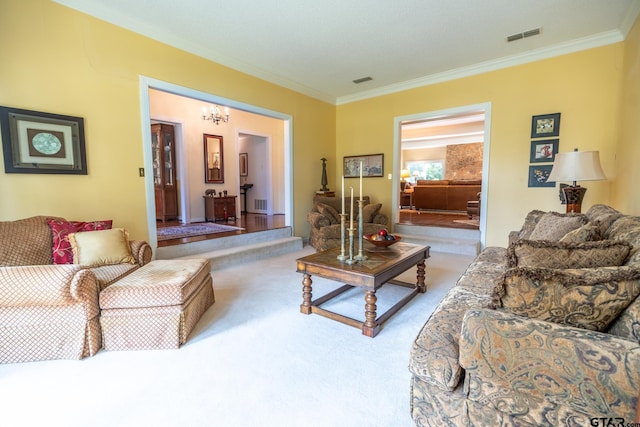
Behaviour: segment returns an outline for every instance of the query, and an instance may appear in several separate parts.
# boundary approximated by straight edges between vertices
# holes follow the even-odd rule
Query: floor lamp
[[[583,199],[587,189],[578,185],[576,181],[582,181],[605,180],[606,176],[601,168],[598,151],[579,151],[575,148],[573,152],[557,153],[552,170],[547,181],[572,181],[572,185],[561,187],[561,199],[566,200],[566,213],[580,213]]]

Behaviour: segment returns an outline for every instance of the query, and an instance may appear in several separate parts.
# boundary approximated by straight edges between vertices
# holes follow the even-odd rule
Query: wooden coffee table
[[[306,256],[297,260],[297,272],[303,273],[303,301],[299,308],[302,314],[316,313],[329,318],[360,329],[365,336],[373,337],[377,335],[386,321],[417,294],[425,292],[425,261],[429,256],[430,247],[400,242],[381,250],[365,242],[369,249],[363,252],[369,259],[352,265],[338,261],[337,257],[340,253],[340,247]],[[365,288],[365,318],[364,322],[321,308],[320,305],[354,287]],[[376,311],[376,290],[386,283],[412,288],[412,292],[408,294],[378,318]],[[346,284],[345,285],[317,299],[312,301],[312,275]],[[413,266],[417,266],[417,282],[413,284],[394,279]]]

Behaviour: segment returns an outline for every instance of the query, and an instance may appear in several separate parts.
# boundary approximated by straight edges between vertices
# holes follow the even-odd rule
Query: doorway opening
[[[491,104],[485,103],[396,118],[396,133],[394,142],[396,157],[393,186],[398,189],[393,196],[394,204],[393,219],[395,224],[406,224],[429,227],[446,227],[479,230],[481,243],[484,247],[487,204],[487,181],[489,168],[490,124]]]
[[[261,116],[275,119],[279,143],[277,161],[274,165],[274,158],[269,164],[271,176],[278,176],[278,187],[269,187],[272,194],[277,193],[281,201],[279,212],[283,214],[285,227],[292,227],[292,166],[292,116],[202,92],[142,76],[140,82],[141,120],[143,124],[142,143],[145,170],[149,171],[145,176],[145,186],[149,243],[155,250],[158,246],[153,173],[153,158],[151,136],[148,126],[153,119],[178,124],[176,131],[180,128],[182,134],[176,137],[178,168],[179,198],[183,208],[180,213],[182,222],[197,222],[199,215],[204,221],[204,204],[202,198],[205,193],[205,163],[203,151],[202,131],[197,131],[198,135],[189,134],[194,127],[202,124],[202,105],[210,104],[227,106],[240,114]],[[198,104],[194,112],[187,114],[179,109],[168,110],[165,116],[151,117],[150,94],[153,90],[194,101]],[[229,173],[225,173],[224,189],[233,194],[239,194],[241,182],[236,171],[239,164],[239,156],[237,151],[228,155]],[[237,137],[239,130],[227,135],[231,149],[235,151],[238,146]],[[250,125],[244,123],[244,133],[252,134]],[[236,118],[236,128],[241,122]],[[272,158],[268,155],[265,163]],[[203,211],[201,216],[197,210]]]
[[[271,140],[270,136],[252,134],[239,132],[237,137],[238,143],[239,163],[240,161],[239,174],[240,186],[244,193],[241,202],[242,212],[247,213],[272,215],[274,212],[274,205],[277,206],[272,197],[273,193],[272,188],[273,184],[270,178],[272,176],[271,149]]]

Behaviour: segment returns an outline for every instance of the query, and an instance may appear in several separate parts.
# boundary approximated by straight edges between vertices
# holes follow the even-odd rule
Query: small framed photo
[[[531,138],[551,137],[555,137],[559,136],[560,128],[560,113],[553,113],[555,114],[538,115],[532,117]]]
[[[0,121],[3,149],[5,173],[67,174],[87,174],[83,118],[0,106]]]
[[[529,167],[529,171],[528,184],[529,187],[555,187],[555,181],[548,182],[548,178],[551,172],[553,165],[535,165]]]
[[[559,139],[550,139],[546,140],[537,140],[531,142],[530,163],[536,163],[553,162],[558,151]]]
[[[343,172],[345,178],[356,178],[360,176],[360,165],[362,161],[362,177],[383,177],[384,154],[375,154],[373,155],[347,156],[344,157]]]
[[[240,176],[243,177],[247,177],[248,175],[248,153],[239,153],[239,166]]]

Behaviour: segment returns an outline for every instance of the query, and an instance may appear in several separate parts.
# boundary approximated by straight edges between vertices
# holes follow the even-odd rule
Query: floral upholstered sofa
[[[585,214],[568,215],[535,211],[529,212],[521,230],[511,234],[509,248],[488,247],[479,254],[432,314],[414,341],[410,354],[412,418],[417,426],[592,426],[591,419],[604,418],[631,423],[637,410],[640,381],[640,222],[640,217],[625,215],[605,205],[595,205]]]
[[[315,196],[314,201],[314,205],[311,211],[307,214],[307,219],[310,224],[310,229],[309,244],[318,251],[324,251],[341,245],[341,224],[340,213],[342,209],[342,199],[338,197]],[[364,234],[372,234],[376,233],[381,229],[386,228],[388,223],[388,217],[384,214],[380,212],[381,204],[371,204],[369,196],[363,196],[364,203],[363,210],[363,222]],[[357,201],[354,201],[354,226],[357,227],[358,222],[358,208]],[[351,199],[347,197],[345,199],[345,209],[348,216],[349,215]],[[345,225],[348,229],[349,224]]]
[[[66,221],[62,218],[37,216],[14,221],[0,222],[0,363],[11,363],[53,359],[78,359],[95,354],[102,347],[99,317],[99,292],[107,286],[134,271],[151,260],[152,248],[144,241],[127,239],[126,231],[120,228],[111,229],[111,221],[81,222]],[[80,263],[72,264],[74,255]],[[96,231],[96,233],[78,233],[82,231]]]

